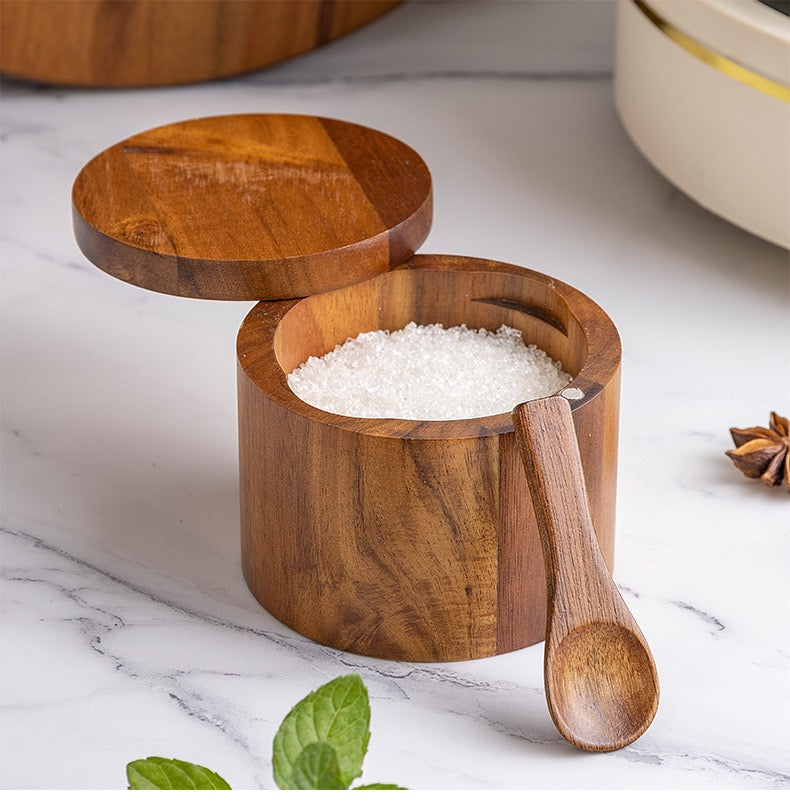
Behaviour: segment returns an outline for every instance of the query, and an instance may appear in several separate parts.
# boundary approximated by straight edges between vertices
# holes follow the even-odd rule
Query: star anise
[[[768,486],[777,486],[783,482],[790,493],[790,422],[773,411],[770,416],[769,428],[756,427],[745,429],[731,428],[730,432],[736,448],[725,452],[730,457],[737,468],[749,478],[759,478]]]

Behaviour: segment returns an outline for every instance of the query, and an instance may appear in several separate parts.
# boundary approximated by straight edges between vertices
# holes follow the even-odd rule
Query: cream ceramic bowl
[[[621,120],[635,145],[657,170],[702,206],[762,238],[790,248],[790,17],[758,0],[619,0],[615,68],[615,101]]]

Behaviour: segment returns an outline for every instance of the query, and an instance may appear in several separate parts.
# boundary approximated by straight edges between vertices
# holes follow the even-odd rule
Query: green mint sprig
[[[368,691],[359,675],[353,674],[336,678],[309,694],[293,707],[280,725],[273,742],[273,769],[275,782],[280,789],[333,789],[346,790],[362,773],[362,766],[370,738],[370,709]],[[187,762],[159,757],[151,757],[130,762],[126,767],[129,789],[232,789],[225,780],[207,768]],[[394,784],[375,783],[353,787],[357,790],[404,789]]]
[[[216,773],[204,767],[175,759],[168,759],[160,757],[150,757],[131,762],[127,765],[126,770],[129,789],[142,790],[230,790],[228,783]]]
[[[370,714],[368,693],[359,675],[348,675],[334,680],[309,694],[290,710],[274,737],[273,748],[273,769],[275,781],[280,789],[331,788],[347,789],[352,781],[361,775],[363,761],[368,747]],[[324,787],[298,785],[308,764],[314,765],[320,757],[325,775],[333,764],[337,767],[336,786]],[[313,744],[320,746],[302,760]]]

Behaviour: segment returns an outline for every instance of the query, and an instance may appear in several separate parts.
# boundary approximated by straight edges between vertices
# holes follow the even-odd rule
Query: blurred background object
[[[621,120],[634,143],[657,170],[702,206],[750,232],[779,245],[790,248],[790,20],[788,3],[768,3],[752,0],[619,0],[615,60],[615,101]]]
[[[359,28],[399,4],[399,0],[149,0],[0,0],[0,72],[19,78],[43,83],[99,87],[159,86],[199,82],[253,71],[308,51]]]

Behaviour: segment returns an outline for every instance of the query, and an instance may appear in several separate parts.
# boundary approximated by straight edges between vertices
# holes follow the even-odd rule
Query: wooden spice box
[[[608,567],[613,561],[619,391],[620,341],[613,323],[596,303],[568,284],[528,269],[477,258],[415,254],[429,232],[432,210],[431,177],[422,159],[408,146],[380,132],[350,123],[297,115],[234,115],[175,123],[133,136],[101,153],[82,169],[73,187],[74,229],[80,248],[93,263],[118,278],[152,290],[199,298],[260,300],[241,325],[237,341],[242,562],[247,585],[262,605],[285,624],[321,643],[360,654],[414,661],[464,660],[516,650],[544,639],[547,590],[540,539],[510,414],[443,422],[348,418],[314,409],[291,393],[285,376],[311,355],[321,355],[360,332],[436,322],[494,330],[506,323],[558,360],[573,377],[569,394],[593,522]]]

